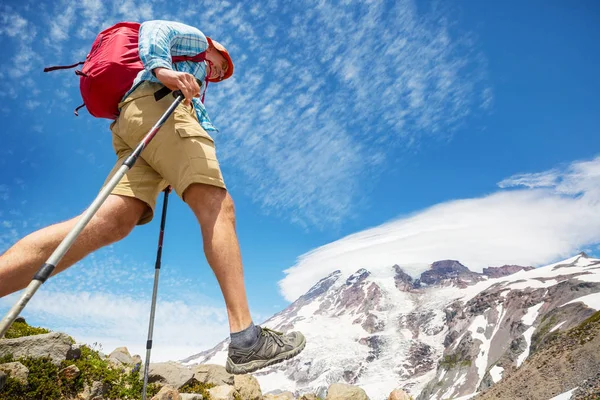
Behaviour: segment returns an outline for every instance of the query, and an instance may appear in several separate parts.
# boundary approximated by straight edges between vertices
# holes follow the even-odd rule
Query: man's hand
[[[188,73],[175,71],[165,68],[156,68],[154,71],[156,78],[165,86],[172,90],[180,90],[185,97],[185,104],[189,106],[191,103],[193,97],[198,97],[200,94],[200,87],[195,77]]]

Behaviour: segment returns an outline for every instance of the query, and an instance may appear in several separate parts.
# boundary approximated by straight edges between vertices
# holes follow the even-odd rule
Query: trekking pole
[[[146,400],[146,396],[148,380],[150,359],[152,344],[155,313],[158,285],[161,263],[164,233],[165,228],[168,199],[168,195],[171,189],[169,185],[164,191],[164,197],[160,230],[155,268],[155,274],[152,298],[147,344],[146,345],[146,353],[144,375],[143,385],[142,400]]]
[[[135,163],[144,149],[150,142],[175,109],[181,102],[185,98],[180,91],[176,91],[172,94],[176,97],[175,100],[151,129],[106,185],[99,193],[95,199],[82,215],[76,224],[61,242],[42,267],[37,272],[17,302],[9,311],[0,323],[0,338],[2,338],[15,320],[39,288],[51,275],[55,268],[75,241],[78,236],[101,206],[114,188]],[[159,96],[157,91],[155,98],[159,101]],[[170,92],[167,88],[167,93]]]

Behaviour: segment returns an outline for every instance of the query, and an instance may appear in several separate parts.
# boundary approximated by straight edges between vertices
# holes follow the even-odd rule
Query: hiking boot
[[[283,361],[291,358],[299,354],[304,348],[306,343],[305,338],[300,332],[293,332],[286,334],[258,326],[260,333],[257,343],[248,348],[243,348],[233,347],[230,343],[226,367],[227,372],[234,374],[241,374],[250,373],[257,370]]]

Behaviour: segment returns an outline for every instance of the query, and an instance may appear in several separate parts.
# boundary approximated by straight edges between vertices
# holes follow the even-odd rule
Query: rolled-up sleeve
[[[139,35],[139,56],[146,70],[151,72],[156,68],[162,68],[173,69],[172,64],[172,56],[179,56],[184,55],[193,56],[203,52],[207,49],[208,43],[205,35],[198,29],[178,22],[164,21],[156,20],[158,21],[148,21],[141,24]]]

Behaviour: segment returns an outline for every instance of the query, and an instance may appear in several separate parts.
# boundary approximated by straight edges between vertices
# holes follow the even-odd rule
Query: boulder
[[[97,381],[94,381],[91,386],[86,383],[84,385],[84,390],[77,395],[77,400],[103,400],[105,395],[110,388],[108,384]]]
[[[4,372],[0,371],[0,390],[2,390],[6,383],[6,374]]]
[[[318,398],[316,394],[312,393],[305,393],[307,394],[303,394],[299,399],[300,400],[318,400]]]
[[[235,400],[234,393],[235,395],[235,391],[234,387],[227,385],[220,385],[211,388],[208,390],[210,397],[210,399],[215,400]]]
[[[131,365],[135,364],[135,362],[131,355],[126,347],[119,347],[109,354],[108,359],[111,360],[115,360],[123,364],[127,365]]]
[[[264,396],[264,400],[295,400],[295,397],[293,393],[289,391],[285,391],[276,394],[272,393],[267,394]]]
[[[188,368],[180,364],[173,362],[164,362],[162,363],[151,363],[149,367],[148,380],[149,383],[159,383],[163,385],[170,385],[177,389],[180,388],[194,379],[194,373]],[[141,373],[143,377],[143,368]]]
[[[28,384],[29,369],[20,362],[11,362],[9,363],[0,364],[0,371],[5,373],[12,378],[24,385]]]
[[[240,397],[245,400],[262,400],[263,398],[262,392],[259,383],[255,377],[248,374],[242,375],[234,375],[234,386],[235,390],[239,393]]]
[[[369,399],[364,390],[356,386],[340,383],[334,383],[329,386],[327,393],[326,400],[369,400]]]
[[[411,400],[411,397],[404,391],[400,389],[394,389],[390,394],[388,398],[388,400]]]
[[[72,339],[64,333],[52,332],[51,333],[29,336],[11,339],[4,339],[0,340],[0,358],[10,354],[16,359],[23,357],[30,357],[34,358],[49,357],[54,365],[58,365],[67,358],[72,346]]]
[[[234,375],[228,373],[224,367],[220,365],[207,364],[197,365],[194,371],[194,378],[198,381],[204,383],[212,384],[216,386],[225,385],[233,386],[235,382],[234,381]]]
[[[59,375],[69,381],[71,381],[79,377],[80,373],[81,373],[79,369],[76,365],[71,365],[59,371]]]
[[[151,400],[181,400],[181,397],[178,391],[174,388],[170,386],[163,386],[161,389]]]
[[[192,394],[186,393],[180,393],[180,400],[203,400],[203,396],[201,394],[197,394],[193,393]]]

